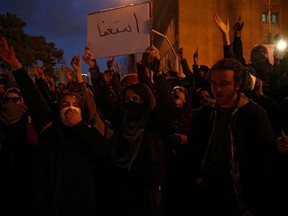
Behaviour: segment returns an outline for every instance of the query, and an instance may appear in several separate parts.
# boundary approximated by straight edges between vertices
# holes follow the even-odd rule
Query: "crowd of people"
[[[10,66],[11,75],[0,78],[0,191],[1,203],[0,214],[16,216],[28,215],[35,216],[77,216],[114,215],[147,216],[182,215],[209,216],[213,215],[236,216],[288,215],[286,204],[288,200],[288,135],[288,102],[288,51],[275,50],[274,63],[269,62],[267,49],[262,45],[256,45],[252,48],[250,58],[247,62],[243,56],[241,34],[244,24],[240,17],[233,25],[234,36],[232,43],[229,37],[229,19],[225,23],[218,15],[214,15],[214,20],[223,37],[223,57],[210,67],[198,64],[198,48],[193,55],[193,67],[189,67],[182,48],[178,49],[179,58],[185,77],[180,77],[178,71],[174,71],[168,61],[168,70],[162,70],[158,48],[152,45],[143,52],[142,60],[136,63],[136,71],[120,76],[120,68],[114,63],[114,57],[107,59],[107,70],[101,72],[89,48],[85,47],[82,57],[76,54],[71,60],[71,67],[66,68],[67,83],[60,83],[56,86],[54,80],[45,73],[45,66],[31,65],[35,80],[30,77],[4,36],[0,42],[0,58]],[[90,80],[82,73],[82,61],[89,66]]]

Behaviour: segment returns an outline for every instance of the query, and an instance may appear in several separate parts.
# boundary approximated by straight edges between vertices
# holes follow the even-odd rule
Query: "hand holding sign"
[[[112,56],[126,55],[130,54],[141,53],[150,45],[150,31],[148,26],[150,19],[150,2],[137,4],[105,10],[94,13],[88,15],[88,27],[87,44],[91,44],[91,51],[94,58],[100,58]]]

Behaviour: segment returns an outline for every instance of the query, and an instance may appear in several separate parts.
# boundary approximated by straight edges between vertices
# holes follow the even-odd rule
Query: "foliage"
[[[0,14],[0,36],[4,36],[7,40],[9,45],[14,47],[17,55],[21,62],[24,67],[30,67],[33,63],[41,61],[46,68],[46,73],[53,77],[54,75],[53,68],[57,63],[62,62],[64,53],[62,49],[57,49],[54,43],[50,42],[46,42],[45,37],[41,36],[31,36],[25,33],[23,28],[26,26],[26,23],[19,18],[18,18],[16,14],[12,14],[8,12],[9,13],[4,14]],[[1,67],[5,67],[5,63],[1,62]]]

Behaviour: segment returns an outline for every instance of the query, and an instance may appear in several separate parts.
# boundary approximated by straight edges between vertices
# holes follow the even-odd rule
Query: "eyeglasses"
[[[6,103],[10,101],[12,101],[14,103],[18,103],[19,102],[21,98],[19,97],[4,97],[3,100],[4,103]]]

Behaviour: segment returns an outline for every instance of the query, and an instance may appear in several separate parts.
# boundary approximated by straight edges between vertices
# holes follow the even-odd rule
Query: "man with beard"
[[[221,31],[223,40],[224,56],[226,58],[232,58],[236,59],[244,65],[248,66],[252,67],[255,71],[255,76],[262,81],[263,85],[263,93],[268,96],[278,100],[281,99],[279,95],[279,90],[280,74],[280,62],[276,55],[274,55],[274,64],[272,65],[269,60],[268,55],[268,51],[266,47],[262,45],[255,45],[252,49],[250,55],[250,62],[246,65],[245,60],[243,56],[243,51],[241,37],[241,32],[244,25],[243,21],[241,19],[241,15],[239,18],[233,25],[234,35],[234,39],[232,44],[229,37],[229,32],[230,28],[229,23],[229,18],[225,23],[221,18],[221,17],[216,14],[213,17],[216,24]]]
[[[243,64],[232,58],[225,58],[216,62],[211,68],[208,75],[211,85],[212,92],[216,101],[216,106],[204,106],[194,117],[191,124],[191,128],[188,138],[193,148],[191,158],[193,158],[196,177],[195,181],[199,185],[201,204],[201,216],[207,215],[221,215],[225,216],[242,215],[273,215],[269,211],[273,209],[271,200],[273,192],[274,172],[274,152],[276,152],[274,140],[274,133],[269,119],[264,109],[249,99],[242,93],[244,76]]]

